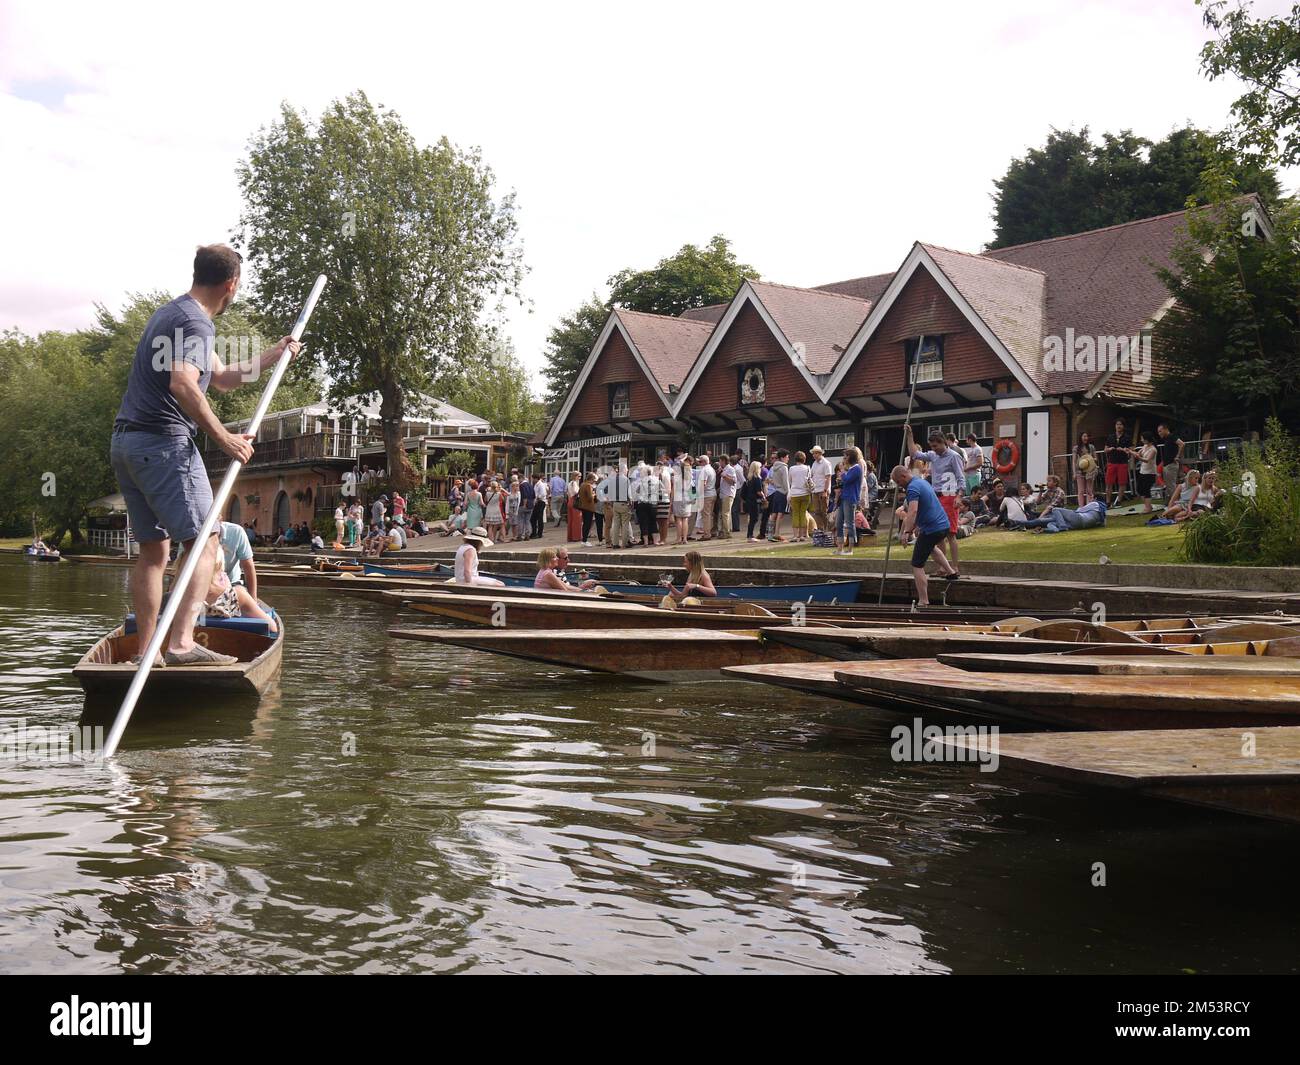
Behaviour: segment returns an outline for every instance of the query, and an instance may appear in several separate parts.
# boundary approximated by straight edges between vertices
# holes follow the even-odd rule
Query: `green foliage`
[[[0,455],[0,493],[5,527],[30,536],[33,514],[41,532],[57,542],[66,530],[72,530],[74,542],[81,539],[79,527],[86,502],[117,489],[107,457],[112,425],[122,394],[118,383],[125,378],[120,369],[88,355],[77,335],[52,332],[33,338],[9,331],[0,337],[0,399],[9,427],[6,447]]]
[[[411,392],[435,392],[438,380],[457,360],[474,357],[480,343],[480,316],[490,296],[516,294],[523,274],[513,195],[494,197],[494,177],[477,150],[460,150],[444,138],[428,147],[419,147],[396,113],[371,104],[363,92],[333,103],[316,123],[285,105],[277,121],[254,136],[238,175],[244,201],[239,240],[255,270],[257,303],[278,320],[291,320],[317,275],[325,272],[330,282],[310,327],[308,342],[330,383],[330,399],[340,404],[350,394],[379,392],[387,467],[400,482],[410,483],[411,471],[401,446],[401,423]]]
[[[1273,239],[1263,239],[1259,232],[1243,232],[1243,214],[1248,202],[1230,196],[1230,177],[1212,172],[1210,184],[1218,189],[1222,205],[1188,215],[1189,236],[1173,251],[1173,269],[1162,269],[1159,274],[1176,302],[1153,331],[1153,354],[1164,370],[1157,382],[1157,395],[1183,418],[1206,422],[1245,417],[1257,423],[1267,414],[1294,425],[1300,417],[1300,207],[1289,201],[1275,213]]]
[[[536,432],[545,426],[545,413],[542,404],[533,398],[527,371],[508,341],[494,334],[486,357],[466,375],[446,396],[448,403],[487,420],[496,432]]]
[[[604,304],[595,296],[561,319],[549,334],[545,353],[546,409],[552,417],[562,405],[606,322],[610,309],[615,308],[679,317],[686,310],[731,301],[744,279],[759,279],[756,268],[738,261],[728,239],[719,233],[702,248],[689,243],[648,270],[623,269],[608,279],[612,295]]]
[[[478,460],[473,452],[466,450],[454,450],[447,453],[443,460],[450,475],[462,477],[471,475],[475,468]]]
[[[1231,6],[1226,0],[1196,0],[1204,9],[1203,22],[1216,36],[1201,48],[1201,68],[1212,80],[1229,75],[1243,82],[1247,90],[1232,103],[1234,124],[1231,135],[1238,150],[1284,167],[1300,163],[1300,4],[1293,4],[1288,14],[1257,19],[1252,16],[1249,4],[1238,2]]]
[[[1202,174],[1210,165],[1226,166],[1242,192],[1257,192],[1267,205],[1275,203],[1281,194],[1275,171],[1229,156],[1213,134],[1188,126],[1155,143],[1123,129],[1118,135],[1104,132],[1100,143],[1094,143],[1087,126],[1077,132],[1051,130],[1046,144],[1011,162],[1004,177],[995,181],[995,237],[990,247],[999,248],[1113,225],[1184,209],[1190,197],[1203,204]]]
[[[1270,418],[1263,445],[1248,444],[1219,468],[1219,483],[1225,489],[1219,509],[1186,522],[1181,558],[1187,561],[1206,564],[1280,566],[1300,565],[1300,441],[1285,435],[1281,422]]]
[[[738,261],[727,238],[719,233],[703,248],[687,243],[673,255],[660,260],[653,268],[636,271],[627,268],[612,276],[608,282],[611,288],[610,306],[648,313],[678,316],[686,310],[730,301],[745,279],[759,277],[755,268]]]
[[[547,383],[545,401],[547,410],[551,416],[558,412],[596,342],[609,314],[609,308],[594,295],[571,313],[562,317],[548,335],[544,355],[546,363],[543,373]]]
[[[75,333],[49,332],[33,338],[13,331],[0,336],[0,400],[11,421],[10,447],[0,456],[0,519],[7,528],[29,532],[33,511],[44,529],[56,534],[70,528],[76,540],[87,502],[118,490],[108,457],[111,433],[140,337],[151,315],[173,296],[153,291],[131,295],[119,313],[98,304],[94,326]],[[255,340],[260,332],[247,306],[236,302],[216,322],[219,350],[260,352]],[[254,383],[229,393],[209,392],[209,399],[218,417],[229,421],[250,415],[262,388]],[[282,385],[275,406],[284,408],[315,401],[320,386],[304,373],[295,380],[291,374]],[[54,495],[46,495],[46,485],[53,485]]]

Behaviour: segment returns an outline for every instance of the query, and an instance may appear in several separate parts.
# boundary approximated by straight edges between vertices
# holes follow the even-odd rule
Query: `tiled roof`
[[[1134,336],[1166,305],[1170,294],[1155,271],[1173,266],[1172,253],[1180,239],[1186,237],[1186,211],[1181,211],[1110,227],[986,252],[985,257],[1040,270],[1049,277],[1042,335],[1064,337],[1068,327],[1078,336]],[[1093,385],[1099,376],[1096,372],[1062,371],[1052,373],[1044,383],[1050,393],[1084,391]],[[1111,379],[1118,389],[1126,374]],[[1132,394],[1145,394],[1146,389],[1137,387]]]
[[[1047,277],[1042,271],[986,257],[923,244],[924,249],[1035,384],[1042,389],[1046,384],[1046,375],[1043,370],[1043,320]]]
[[[867,300],[873,303],[877,302],[894,277],[894,272],[874,275],[816,286],[816,290],[831,292]]]
[[[706,322],[716,324],[724,315],[729,305],[728,303],[720,303],[686,310],[679,316],[683,319]]]
[[[681,385],[695,360],[713,330],[713,324],[678,317],[651,314],[620,309],[615,312],[653,375],[661,391],[666,392]]]
[[[804,289],[750,280],[751,288],[791,344],[802,353],[809,372],[815,375],[827,374],[833,370],[854,334],[870,312],[871,303],[866,300],[816,289]]]

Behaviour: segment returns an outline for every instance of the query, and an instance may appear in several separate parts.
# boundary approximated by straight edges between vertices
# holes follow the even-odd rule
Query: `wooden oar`
[[[170,591],[149,644],[143,651],[138,669],[125,696],[106,740],[103,754],[106,759],[114,755],[151,670],[155,657],[159,654],[180,606],[183,593],[193,576],[203,552],[201,548],[216,529],[225,502],[243,465],[239,460],[232,460],[218,489],[195,541],[195,549],[186,553],[180,572]],[[275,365],[270,379],[245,431],[254,438],[292,359],[282,356]],[[318,276],[290,334],[293,340],[300,340],[327,281],[324,274]]]

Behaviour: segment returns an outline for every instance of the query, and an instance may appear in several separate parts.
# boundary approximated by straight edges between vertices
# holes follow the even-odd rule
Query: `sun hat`
[[[479,542],[482,546],[487,547],[493,546],[493,542],[489,537],[485,529],[481,526],[476,526],[463,534],[463,539],[467,541],[473,540]]]

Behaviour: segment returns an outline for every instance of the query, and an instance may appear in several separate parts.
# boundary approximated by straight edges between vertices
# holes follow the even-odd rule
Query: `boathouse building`
[[[780,446],[805,450],[818,443],[832,459],[853,443],[881,467],[897,461],[913,378],[912,423],[920,441],[933,429],[976,435],[988,454],[996,441],[1005,479],[1040,484],[1051,471],[1069,480],[1071,446],[1083,430],[1100,446],[1120,414],[1132,429],[1149,429],[1164,412],[1153,395],[1159,369],[1150,358],[1150,330],[1172,302],[1156,271],[1172,265],[1172,251],[1186,235],[1185,211],[978,254],[917,242],[894,272],[806,288],[746,280],[729,303],[690,310],[677,318],[614,309],[545,437],[547,467],[564,470],[595,468],[620,457],[635,462],[680,445],[714,454],[738,448],[753,458]],[[1268,219],[1254,197],[1243,200],[1244,212],[1264,230]]]

